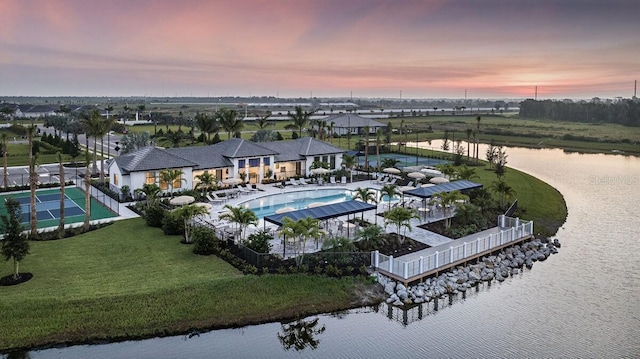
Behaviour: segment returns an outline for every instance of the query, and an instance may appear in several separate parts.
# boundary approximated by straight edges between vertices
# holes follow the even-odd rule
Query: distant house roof
[[[365,118],[356,114],[350,113],[344,113],[332,116],[331,116],[326,119],[327,124],[333,123],[334,127],[343,128],[352,128],[369,126],[371,128],[385,127],[386,125],[384,124],[369,118]]]
[[[271,149],[276,153],[275,160],[277,162],[283,162],[301,160],[308,156],[344,153],[344,150],[328,143],[311,137],[303,137],[294,140],[267,142],[260,143],[263,146]]]
[[[55,111],[59,108],[49,105],[35,105],[29,107],[25,110],[26,109],[21,109],[23,113],[27,114],[32,113],[38,114],[45,113],[55,113]]]
[[[156,170],[168,168],[175,168],[194,167],[198,165],[196,163],[162,149],[154,147],[146,147],[139,150],[115,158],[115,162],[121,170],[124,175],[133,172]]]

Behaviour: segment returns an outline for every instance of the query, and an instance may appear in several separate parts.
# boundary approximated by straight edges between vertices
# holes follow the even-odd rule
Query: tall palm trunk
[[[4,132],[2,135],[2,144],[3,162],[4,188],[7,189],[9,181],[8,181],[7,150],[7,136]]]
[[[365,133],[365,171],[368,172],[369,170],[369,127],[367,126],[364,127]]]
[[[58,238],[64,238],[65,216],[65,178],[63,162],[62,155],[59,151],[57,155],[59,163],[60,183],[60,190],[61,194],[60,199],[60,221],[58,229]]]
[[[105,183],[104,170],[104,136],[102,136],[101,139],[101,157],[100,178],[100,183],[103,184]]]
[[[35,170],[36,160],[37,160],[33,153],[33,139],[35,132],[35,128],[33,125],[28,128],[29,156],[29,175],[30,197],[30,233],[31,237],[37,236],[37,217],[36,198],[37,176]]]
[[[85,231],[89,229],[90,223],[91,212],[90,207],[90,199],[91,173],[90,166],[91,162],[91,158],[89,153],[87,153],[85,158],[86,170],[84,181],[85,187],[85,217],[83,225],[83,228]]]

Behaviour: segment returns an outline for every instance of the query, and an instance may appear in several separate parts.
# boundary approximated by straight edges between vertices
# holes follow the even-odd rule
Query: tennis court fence
[[[118,215],[120,215],[119,210],[119,202],[101,191],[92,185],[90,187],[90,195],[102,204]],[[76,188],[80,189],[82,192],[86,193],[85,188],[83,181],[76,181],[75,184]]]

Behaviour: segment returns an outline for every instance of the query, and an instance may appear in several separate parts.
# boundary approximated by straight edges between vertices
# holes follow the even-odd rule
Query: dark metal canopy
[[[449,192],[457,190],[463,192],[479,188],[482,188],[482,184],[466,180],[460,180],[458,181],[450,182],[427,187],[423,187],[410,190],[404,192],[404,195],[411,195],[423,198],[429,198],[438,193],[445,192]]]
[[[295,221],[301,219],[308,217],[321,220],[329,219],[362,212],[375,209],[376,205],[354,200],[332,204],[283,213],[264,217],[264,220],[280,226],[284,223],[284,218],[289,218]]]

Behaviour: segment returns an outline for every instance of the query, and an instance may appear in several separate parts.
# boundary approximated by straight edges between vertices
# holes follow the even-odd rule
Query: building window
[[[115,186],[118,186],[119,185],[119,181],[118,174],[114,173],[113,180]]]
[[[270,157],[264,157],[263,160],[263,164],[267,166],[270,165]]]
[[[182,175],[175,179],[172,185],[173,189],[177,189],[181,188],[182,184]]]
[[[330,158],[330,169],[335,169],[336,167],[336,157],[335,155],[331,155]]]
[[[245,166],[245,164],[246,160],[242,159],[243,160],[239,160],[238,163],[238,167],[240,168],[244,168]]]
[[[255,158],[253,159],[249,159],[249,167],[259,167],[260,163],[260,159],[259,158]]]
[[[156,182],[156,177],[155,172],[147,172],[146,174],[146,178],[145,183],[148,184],[155,184]]]

